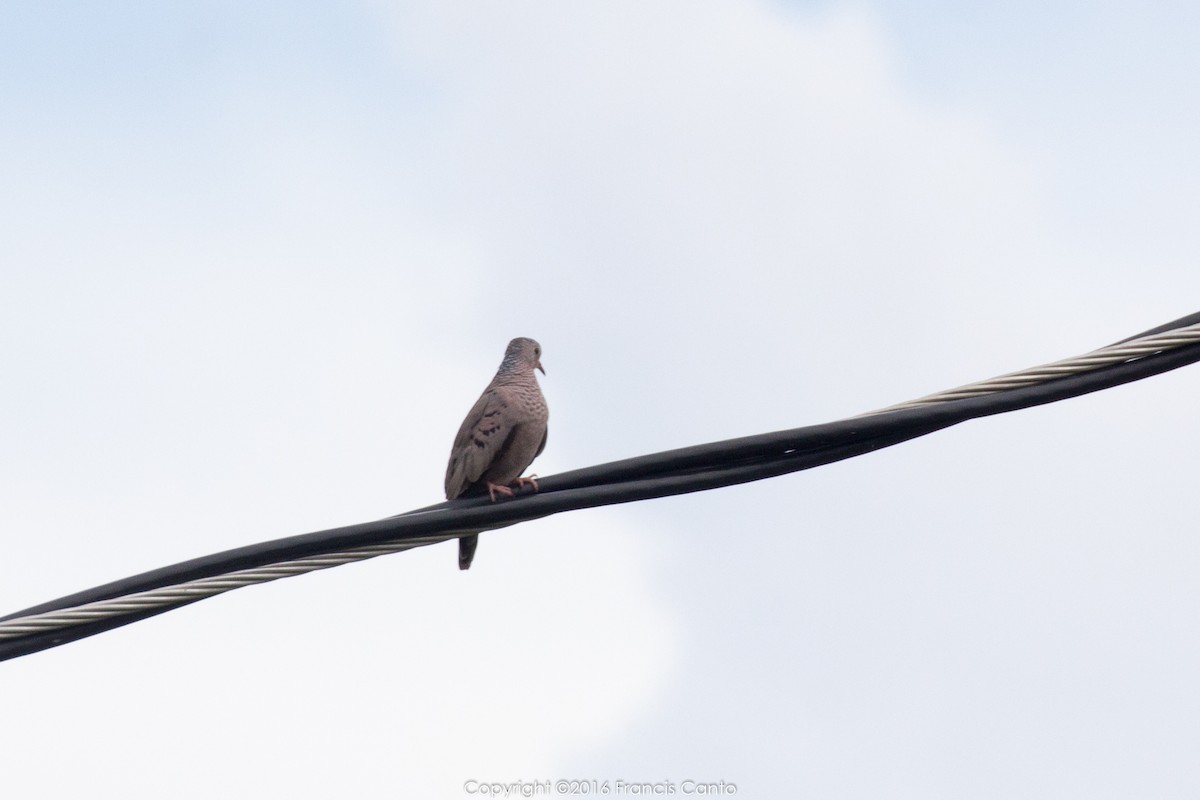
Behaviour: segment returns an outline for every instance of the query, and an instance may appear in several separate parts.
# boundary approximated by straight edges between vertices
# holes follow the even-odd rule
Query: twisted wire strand
[[[1092,370],[1114,364],[1127,362],[1186,345],[1200,342],[1200,323],[1108,346],[1085,354],[983,380],[858,415],[866,416],[904,409],[915,408],[956,400],[977,397],[1017,388],[1025,387],[1062,377]]]
[[[456,531],[420,537],[414,537],[322,555],[281,562],[263,567],[236,571],[223,575],[189,581],[158,589],[135,593],[112,599],[85,604],[68,609],[25,616],[0,623],[0,640],[15,638],[28,634],[63,628],[107,618],[207,598],[236,589],[339,566],[458,538],[468,532]]]
[[[107,599],[0,621],[0,642],[123,616],[192,602],[236,589],[437,543],[521,521],[513,519],[498,525],[442,531],[293,559],[182,582]],[[1200,325],[1193,324],[1128,340],[1079,356],[992,378],[863,414],[854,418],[978,397],[1030,386],[1142,358],[1183,346],[1200,343]],[[399,516],[418,514],[429,509],[419,509]]]

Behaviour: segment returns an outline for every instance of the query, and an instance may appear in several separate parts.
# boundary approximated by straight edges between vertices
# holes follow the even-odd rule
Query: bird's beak
[[[543,375],[547,374],[539,359],[537,364],[535,365],[538,370],[542,371]]]

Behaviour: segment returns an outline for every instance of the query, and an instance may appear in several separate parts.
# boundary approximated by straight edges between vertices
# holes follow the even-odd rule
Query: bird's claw
[[[514,496],[514,490],[509,486],[493,483],[489,481],[487,484],[488,493],[492,502],[496,502],[496,495],[501,494],[510,497]],[[513,481],[517,491],[522,491],[526,485],[531,485],[535,493],[539,489],[535,474],[528,477],[519,477]]]
[[[537,481],[537,475],[533,474],[528,477],[519,477],[515,480],[518,490],[522,489],[527,485],[531,485],[535,493],[540,490]]]
[[[496,494],[499,493],[511,497],[514,495],[513,490],[506,486],[498,484],[495,484],[489,481],[487,484],[488,491],[491,502],[496,502]]]

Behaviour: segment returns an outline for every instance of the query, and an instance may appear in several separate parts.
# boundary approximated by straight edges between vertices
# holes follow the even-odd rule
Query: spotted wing
[[[445,480],[446,495],[448,499],[455,499],[479,480],[502,451],[515,429],[508,413],[509,404],[504,392],[497,388],[488,388],[479,399],[466,417],[457,435],[452,449]]]

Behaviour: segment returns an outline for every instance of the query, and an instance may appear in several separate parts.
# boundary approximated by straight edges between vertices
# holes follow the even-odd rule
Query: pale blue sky
[[[610,3],[227,3],[7,4],[0,12],[0,360],[8,387],[0,403],[0,610],[13,610],[116,578],[240,544],[385,516],[437,500],[451,436],[515,334],[541,340],[552,429],[539,474],[677,446],[825,421],[1099,346],[1200,308],[1197,11],[1183,4],[630,2]],[[205,796],[237,784],[249,794],[462,797],[466,779],[731,780],[742,797],[1193,797],[1197,786],[1200,544],[1192,532],[1190,445],[1200,373],[1193,368],[1076,401],[969,424],[853,461],[749,486],[563,516],[483,536],[474,569],[460,575],[450,544],[232,594],[0,667],[1,750],[37,778],[18,785],[24,798],[121,790],[128,797]]]

